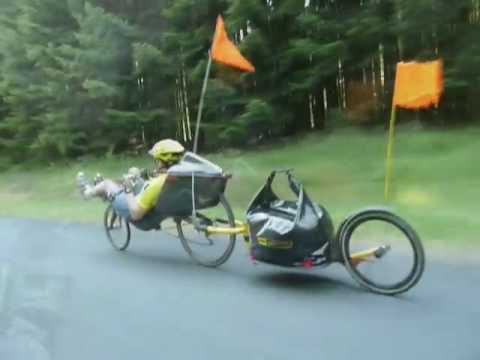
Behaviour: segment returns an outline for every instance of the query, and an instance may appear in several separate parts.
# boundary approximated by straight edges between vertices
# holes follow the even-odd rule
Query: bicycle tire
[[[413,228],[403,219],[397,215],[389,211],[381,209],[369,209],[357,213],[351,216],[343,223],[339,233],[338,239],[344,264],[347,270],[354,279],[363,287],[375,293],[386,295],[395,295],[406,292],[418,283],[423,274],[425,267],[425,253],[420,238]],[[350,243],[352,236],[357,228],[361,225],[374,220],[385,222],[392,225],[403,233],[410,243],[413,253],[413,265],[407,276],[394,284],[388,286],[380,284],[370,279],[359,271],[350,256]]]
[[[229,235],[228,243],[226,248],[221,255],[211,260],[204,260],[197,256],[195,252],[190,245],[190,242],[185,235],[184,229],[182,227],[182,219],[177,219],[176,222],[178,235],[181,241],[183,247],[190,257],[198,264],[207,267],[217,267],[221,265],[227,261],[231,255],[234,249],[235,245],[236,235]],[[227,216],[228,226],[231,227],[235,227],[235,219],[233,213],[229,204],[227,200],[224,195],[221,195],[219,203],[223,206]]]
[[[108,239],[113,248],[118,251],[125,251],[128,247],[130,243],[131,236],[131,232],[129,223],[122,218],[117,215],[111,204],[106,208],[104,215],[104,226],[106,233]],[[123,230],[123,224],[125,228],[125,239],[119,243],[113,238],[112,233],[112,226],[113,226],[112,222],[116,222],[117,218],[120,219],[120,225]]]

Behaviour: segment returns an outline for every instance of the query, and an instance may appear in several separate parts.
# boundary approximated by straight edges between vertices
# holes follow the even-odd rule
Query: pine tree
[[[445,95],[436,114],[449,119],[476,119],[478,111],[476,105],[480,87],[480,49],[476,44],[479,33],[480,5],[479,1],[419,0],[266,0],[137,0],[2,0],[0,8],[0,151],[14,160],[68,157],[90,153],[121,152],[143,149],[160,138],[174,137],[188,144],[192,140],[199,96],[217,15],[223,13],[229,35],[257,70],[255,74],[244,74],[217,64],[213,65],[205,103],[202,131],[205,146],[215,150],[222,146],[245,146],[308,130],[338,126],[341,119],[357,124],[385,122],[390,110],[396,63],[401,60],[426,60],[441,57],[445,65]]]
[[[52,52],[59,46],[72,40],[72,33],[74,26],[66,2],[62,1],[48,0],[40,2],[32,0],[20,0],[15,2],[9,15],[4,13],[0,21],[2,26],[0,52],[2,56],[1,64],[3,75],[0,91],[9,111],[1,126],[3,136],[0,141],[17,160],[33,154],[40,157],[65,152],[64,142],[61,136],[65,128],[66,119],[61,112],[56,112],[51,105],[57,94],[48,86],[49,78],[47,68],[54,65],[55,61],[52,56]]]
[[[76,141],[72,141],[72,148],[81,151],[87,150],[98,152],[125,148],[126,144],[139,132],[139,124],[136,104],[132,100],[129,86],[132,82],[133,62],[133,50],[132,43],[135,38],[134,29],[124,20],[98,7],[85,3],[84,9],[74,15],[78,28],[74,35],[74,41],[69,45],[62,45],[57,52],[56,60],[60,67],[60,71],[51,74],[56,85],[65,86],[64,90],[56,89],[65,96],[59,99],[59,105],[64,107],[64,111],[68,112],[73,134]]]
[[[197,107],[208,55],[208,51],[211,45],[217,15],[223,13],[227,6],[226,1],[222,0],[197,1],[193,0],[170,1],[163,12],[163,16],[168,25],[168,30],[164,32],[161,38],[161,48],[166,57],[170,60],[172,78],[174,86],[174,92],[178,111],[177,120],[180,138],[185,141],[189,142],[193,140],[194,122],[198,111]],[[223,112],[228,106],[228,97],[229,87],[218,78],[217,74],[219,67],[213,66],[206,101],[206,105],[202,123],[202,139],[211,139],[212,143],[220,144],[219,136],[224,126],[220,125],[226,120],[222,116]]]

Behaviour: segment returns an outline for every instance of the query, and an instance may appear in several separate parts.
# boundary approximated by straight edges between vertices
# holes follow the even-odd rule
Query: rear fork
[[[375,247],[353,253],[349,256],[355,266],[363,262],[372,261],[379,259],[386,255],[391,249],[390,245],[384,245]],[[329,242],[329,247],[327,250],[327,255],[330,262],[338,262],[344,264],[345,260],[342,254],[340,246],[340,240],[345,228],[351,217],[347,217],[340,225],[337,231],[335,238]]]

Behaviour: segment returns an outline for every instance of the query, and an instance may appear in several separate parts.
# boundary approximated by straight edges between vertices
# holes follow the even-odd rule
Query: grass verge
[[[241,219],[250,199],[261,185],[272,168],[287,167],[295,168],[296,175],[304,184],[310,196],[328,208],[337,224],[350,212],[363,207],[378,205],[391,207],[413,224],[425,241],[444,241],[449,243],[476,242],[479,222],[477,218],[480,174],[477,157],[480,152],[479,129],[469,129],[442,131],[431,131],[407,129],[398,130],[395,145],[394,179],[392,203],[386,205],[383,200],[383,187],[386,143],[385,132],[378,130],[344,130],[329,134],[315,134],[253,151],[231,151],[206,156],[235,175],[226,191],[237,217]],[[109,177],[118,177],[131,166],[149,166],[150,162],[147,157],[112,157],[73,162],[69,164],[55,164],[29,169],[19,166],[2,173],[0,179],[0,216],[12,216],[53,219],[80,222],[100,222],[105,204],[99,201],[82,201],[75,191],[75,175],[80,169],[92,176],[98,171]],[[279,193],[287,196],[286,181],[279,181],[277,188]]]

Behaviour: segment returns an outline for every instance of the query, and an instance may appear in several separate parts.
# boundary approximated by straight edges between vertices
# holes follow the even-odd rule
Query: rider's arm
[[[162,174],[151,180],[145,185],[141,193],[136,196],[136,197],[128,193],[127,199],[131,217],[133,221],[139,220],[156,205],[158,199],[164,183],[166,175]]]
[[[144,209],[143,207],[139,205],[138,201],[134,195],[130,193],[126,194],[126,198],[132,221],[137,221],[141,219],[147,212],[148,210]]]

